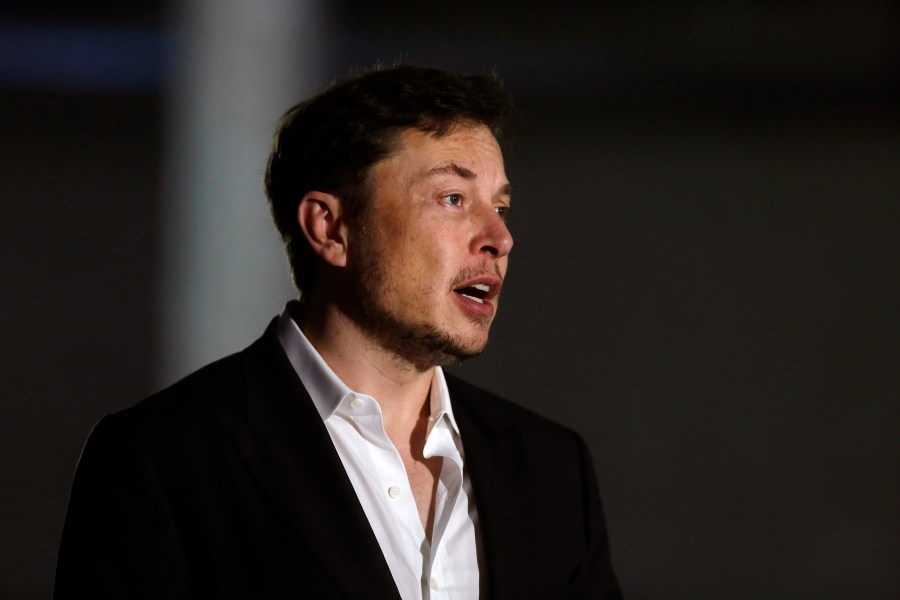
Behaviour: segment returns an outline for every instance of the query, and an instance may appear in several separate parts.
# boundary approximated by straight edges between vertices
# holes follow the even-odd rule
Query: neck
[[[387,427],[393,424],[405,428],[402,424],[412,425],[430,412],[427,404],[434,371],[433,366],[424,370],[417,368],[386,348],[359,326],[357,322],[333,304],[317,302],[314,298],[300,303],[300,311],[294,317],[303,333],[328,365],[345,384],[355,391],[369,395],[378,400]]]

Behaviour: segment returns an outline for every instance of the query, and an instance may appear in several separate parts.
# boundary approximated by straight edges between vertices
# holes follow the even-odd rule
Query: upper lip
[[[460,292],[468,288],[472,288],[478,291],[479,297],[485,300],[489,300],[495,298],[500,292],[502,285],[502,280],[497,277],[489,275],[483,275],[465,281],[454,287],[453,291]],[[487,289],[484,289],[485,285]]]

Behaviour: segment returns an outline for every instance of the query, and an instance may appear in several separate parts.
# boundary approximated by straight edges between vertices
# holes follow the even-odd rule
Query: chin
[[[390,322],[380,321],[376,336],[384,347],[397,356],[401,361],[410,365],[418,371],[425,371],[435,366],[448,366],[479,355],[484,351],[488,340],[486,328],[478,328],[477,332],[468,331],[464,335],[437,326],[432,323],[412,323],[390,318]]]
[[[483,352],[487,344],[487,337],[471,339],[431,327],[417,327],[415,332],[407,331],[408,335],[398,340],[399,344],[393,348],[394,352],[421,371],[429,369],[435,366],[446,366],[456,364],[479,355]]]

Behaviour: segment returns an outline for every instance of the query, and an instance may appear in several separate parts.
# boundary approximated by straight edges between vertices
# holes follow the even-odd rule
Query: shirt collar
[[[278,334],[279,340],[290,362],[306,388],[321,418],[325,421],[337,412],[343,400],[349,395],[360,395],[352,390],[336,375],[309,341],[292,317],[291,312],[297,309],[298,302],[294,300],[286,305],[280,316],[278,324]],[[433,377],[430,389],[430,404],[429,433],[436,424],[445,418],[456,435],[459,435],[459,429],[453,413],[451,401],[443,372],[439,366],[433,370]]]
[[[291,301],[284,308],[278,321],[278,334],[279,340],[291,364],[303,383],[323,421],[327,420],[336,411],[342,400],[351,390],[337,376],[325,362],[300,329],[290,314],[292,307],[298,301]]]
[[[441,367],[435,367],[431,386],[430,401],[430,409],[429,432],[430,432],[434,424],[440,421],[442,417],[446,418],[455,433],[459,436],[459,429],[453,411],[449,393],[443,371]]]

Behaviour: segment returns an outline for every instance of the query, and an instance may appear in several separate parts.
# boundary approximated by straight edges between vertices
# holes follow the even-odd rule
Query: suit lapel
[[[383,598],[400,599],[395,583],[372,530],[323,423],[306,391],[280,347],[273,323],[263,337],[243,352],[242,360],[247,388],[246,415],[221,415],[220,420],[233,446],[260,487],[276,508],[306,543],[344,598]]]
[[[483,392],[451,376],[446,377],[453,405],[454,415],[459,426],[465,454],[465,464],[469,473],[477,508],[482,545],[483,590],[488,598],[503,597],[502,591],[512,589],[519,576],[510,557],[517,548],[525,547],[524,539],[528,534],[527,522],[516,506],[517,486],[521,485],[524,475],[520,436],[505,417],[483,410]]]

